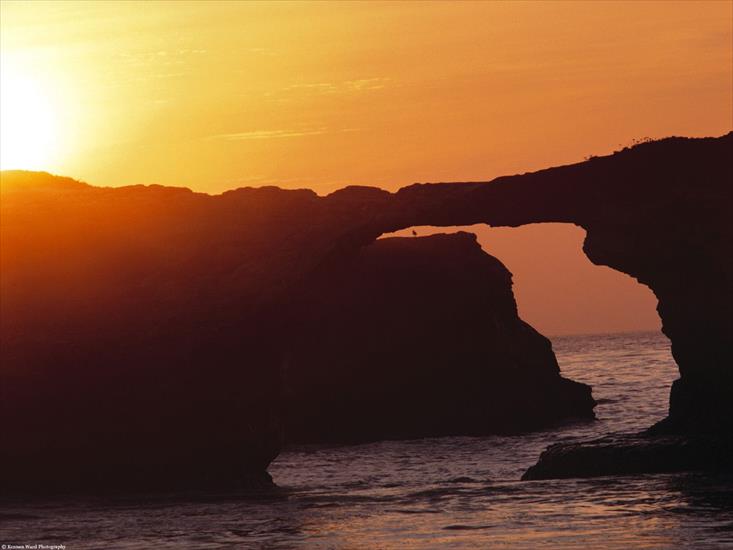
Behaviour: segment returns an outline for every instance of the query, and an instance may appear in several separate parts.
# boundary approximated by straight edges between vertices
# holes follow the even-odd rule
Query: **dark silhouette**
[[[730,471],[733,457],[733,441],[730,434],[715,434],[653,435],[642,433],[638,434],[614,434],[594,440],[575,443],[561,443],[553,445],[543,452],[538,463],[525,472],[522,479],[529,480],[651,473],[665,473],[695,470],[718,472]]]
[[[518,317],[509,271],[496,259],[483,252],[472,233],[413,238],[390,238],[376,241],[343,262],[310,275],[291,305],[296,321],[290,333],[285,375],[286,393],[283,400],[288,440],[300,442],[360,442],[380,439],[521,432],[546,427],[570,418],[593,418],[594,403],[588,386],[562,378],[549,341]]]
[[[529,174],[499,178],[489,183],[416,185],[402,189],[395,195],[390,219],[381,221],[383,231],[411,225],[462,225],[476,223],[504,226],[543,222],[570,222],[587,229],[584,251],[592,262],[625,272],[651,288],[659,300],[658,311],[682,375],[671,391],[669,417],[654,430],[659,433],[696,433],[703,431],[722,433],[733,431],[733,376],[731,350],[731,276],[732,270],[731,185],[733,178],[733,132],[719,138],[688,139],[675,138],[643,143],[608,156]]]
[[[720,138],[691,139],[673,138],[644,144],[582,163],[481,183],[414,185],[393,194],[373,188],[350,187],[323,198],[308,190],[240,189],[216,197],[164,186],[99,188],[45,174],[3,172],[0,249],[1,415],[0,489],[138,488],[267,483],[266,467],[279,451],[283,402],[281,375],[288,359],[282,355],[306,321],[297,305],[320,280],[309,277],[339,269],[382,234],[418,225],[465,225],[476,223],[512,226],[541,222],[574,222],[589,232],[583,249],[592,261],[626,272],[653,289],[660,301],[658,309],[682,374],[672,390],[669,416],[653,432],[687,437],[703,433],[719,441],[730,435],[733,422],[733,387],[731,371],[731,194],[733,133]],[[684,467],[717,467],[717,456]]]

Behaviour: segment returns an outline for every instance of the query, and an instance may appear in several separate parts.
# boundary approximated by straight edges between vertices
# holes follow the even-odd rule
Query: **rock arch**
[[[346,188],[326,198],[336,204],[359,202],[367,219],[341,237],[340,248],[372,240],[381,234],[415,226],[450,226],[483,223],[493,226],[518,226],[531,223],[554,222],[574,223],[587,231],[583,251],[593,263],[607,266],[630,275],[651,288],[659,300],[658,311],[681,375],[671,388],[669,417],[654,428],[659,432],[728,431],[733,424],[733,375],[731,349],[731,276],[732,270],[731,187],[733,180],[733,132],[719,138],[672,138],[643,144],[586,162],[483,182],[418,184],[401,189],[394,195],[371,188]]]
[[[278,453],[276,372],[281,358],[283,312],[309,276],[376,240],[380,235],[413,226],[464,226],[478,223],[510,227],[543,222],[573,223],[587,230],[584,251],[591,261],[627,273],[652,289],[659,300],[658,310],[681,373],[671,392],[669,416],[654,429],[659,433],[730,434],[733,421],[733,376],[731,350],[731,199],[733,132],[719,138],[668,138],[576,164],[482,182],[418,184],[390,193],[374,188],[348,187],[323,198],[308,190],[287,191],[273,187],[240,189],[214,196],[164,186],[101,188],[41,173],[2,172],[0,210],[0,315],[2,323],[0,416],[14,445],[0,453],[0,485],[47,490],[52,484],[79,485],[110,479],[122,486],[216,482],[226,484],[246,473],[266,482],[265,468]]]

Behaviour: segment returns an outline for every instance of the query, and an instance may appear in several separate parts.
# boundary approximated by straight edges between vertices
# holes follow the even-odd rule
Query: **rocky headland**
[[[283,430],[283,373],[300,377],[297,365],[318,363],[320,351],[292,340],[288,330],[299,323],[298,303],[308,302],[308,289],[319,277],[345,269],[343,288],[356,284],[359,275],[347,267],[362,262],[388,265],[386,246],[405,247],[405,266],[420,244],[372,244],[382,234],[417,225],[451,226],[479,223],[505,227],[544,222],[574,223],[587,231],[584,251],[593,262],[625,272],[652,289],[659,300],[658,310],[681,373],[671,392],[668,418],[640,437],[653,443],[671,435],[692,438],[702,434],[718,442],[729,436],[733,422],[733,376],[731,368],[731,198],[733,135],[716,138],[668,138],[574,164],[485,182],[417,184],[392,193],[373,188],[350,187],[321,198],[310,190],[241,189],[214,196],[158,186],[100,188],[42,173],[2,172],[0,306],[3,448],[0,465],[2,487],[45,490],[83,485],[121,488],[267,482],[266,467],[279,451]],[[583,446],[547,451],[572,471]],[[721,462],[718,454],[708,460],[676,461],[685,468],[716,469]],[[618,445],[593,445],[616,453],[616,464],[633,455]],[[344,351],[327,349],[321,372]],[[592,475],[629,471],[600,465]],[[336,326],[354,338],[363,327]],[[331,312],[345,298],[333,289]],[[489,371],[500,372],[498,363],[485,362]],[[545,345],[545,369],[552,365]],[[473,251],[460,261],[474,262]],[[668,471],[661,460],[655,471]],[[475,403],[479,413],[488,405]]]

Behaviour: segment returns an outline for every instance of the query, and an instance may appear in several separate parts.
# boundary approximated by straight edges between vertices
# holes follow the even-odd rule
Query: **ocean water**
[[[610,432],[640,430],[665,417],[669,387],[678,374],[666,338],[655,332],[553,338],[553,344],[564,375],[593,385],[598,420],[526,435],[391,441],[356,446],[304,447],[285,450],[269,468],[279,489],[257,497],[233,494],[143,495],[115,499],[69,498],[27,501],[0,501],[0,544],[62,544],[69,548],[255,548],[278,549],[542,548],[733,548],[733,478],[691,473],[589,479],[522,482],[520,476],[550,443],[600,436]]]

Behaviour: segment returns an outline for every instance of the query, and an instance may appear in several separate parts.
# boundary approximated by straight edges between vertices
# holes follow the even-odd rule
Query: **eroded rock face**
[[[308,264],[308,254],[284,245],[273,228],[301,215],[316,198],[313,193],[261,189],[214,198],[181,189],[136,187],[121,189],[96,188],[42,174],[3,174],[0,320],[2,332],[0,489],[21,491],[114,490],[258,486],[270,481],[265,469],[280,449],[279,394],[280,335],[274,330],[278,313],[273,306],[290,271],[282,265]]]
[[[184,189],[142,186],[115,189],[91,187],[71,180],[33,173],[3,173],[0,248],[1,414],[0,486],[2,489],[45,492],[85,488],[99,491],[267,484],[266,467],[280,449],[285,353],[298,338],[310,338],[312,315],[328,318],[338,300],[322,303],[309,292],[337,282],[344,269],[351,269],[351,293],[380,292],[370,281],[354,279],[353,260],[376,261],[370,272],[389,269],[402,253],[424,265],[431,255],[409,255],[424,240],[375,245],[377,253],[360,253],[390,195],[377,190],[350,190],[320,199],[312,191],[242,189],[213,197]],[[463,334],[448,323],[444,327],[449,340],[439,350],[456,361],[472,361],[464,369],[476,381],[492,382],[468,397],[481,400],[457,412],[455,402],[467,381],[454,377],[450,396],[431,390],[444,414],[430,417],[431,426],[414,412],[400,421],[383,413],[381,418],[364,418],[357,437],[414,436],[426,433],[527,430],[575,414],[592,416],[592,400],[588,388],[560,378],[548,341],[517,319],[508,271],[480,251],[472,237],[445,237],[433,261],[456,261],[467,269],[437,264],[424,273],[392,280],[392,285],[406,285],[404,297],[424,285],[417,304],[426,314],[434,302],[433,318],[438,322],[441,312],[455,314],[464,329],[479,314],[484,325],[503,323],[516,343],[526,342],[520,351],[507,346],[487,358],[501,331],[496,325],[483,350],[478,347],[478,330]],[[375,335],[368,330],[393,315],[415,324],[410,312],[393,311],[393,302],[381,296],[384,311],[366,308],[360,314],[381,317],[354,319],[364,330],[362,343],[354,332],[351,345],[368,351]],[[498,387],[518,391],[513,409],[483,399]],[[402,328],[413,335],[409,350],[398,340],[382,352],[409,354],[417,351],[421,335],[415,326]],[[444,373],[423,373],[426,389],[430,376],[447,375],[446,365],[423,353],[421,358]],[[504,425],[487,412],[494,406],[517,415]],[[476,303],[468,288],[439,289],[453,280],[470,285],[481,295]],[[393,372],[404,380],[415,374],[415,361],[410,372]],[[517,372],[501,372],[502,361]],[[542,381],[549,387],[546,395],[538,390]],[[381,289],[400,296],[401,288]],[[296,306],[311,298],[308,309]],[[381,254],[397,243],[398,251]],[[406,407],[391,413],[408,415]],[[519,381],[519,375],[538,378]],[[338,390],[351,391],[346,382]]]
[[[662,140],[578,164],[479,183],[414,185],[393,194],[370,188],[348,188],[323,198],[308,190],[242,189],[212,196],[166,187],[98,188],[45,174],[3,172],[0,220],[0,294],[2,447],[0,481],[3,487],[99,484],[148,485],[153,478],[162,485],[266,478],[265,468],[279,450],[279,374],[283,366],[284,327],[293,320],[288,306],[309,276],[341,265],[384,233],[415,225],[464,225],[476,223],[510,226],[542,222],[572,222],[586,229],[585,252],[592,261],[626,272],[651,288],[659,299],[659,312],[682,374],[672,390],[669,418],[656,430],[671,433],[729,433],[733,417],[733,388],[731,364],[731,197],[733,133],[719,138]]]
[[[564,420],[593,418],[594,403],[589,386],[562,378],[549,341],[519,318],[511,286],[511,273],[496,259],[485,253],[470,232],[417,238],[380,239],[337,265],[311,275],[293,302],[295,322],[288,350],[284,407],[286,411],[287,440],[301,442],[361,442],[370,440],[498,433],[514,433],[546,427]]]

